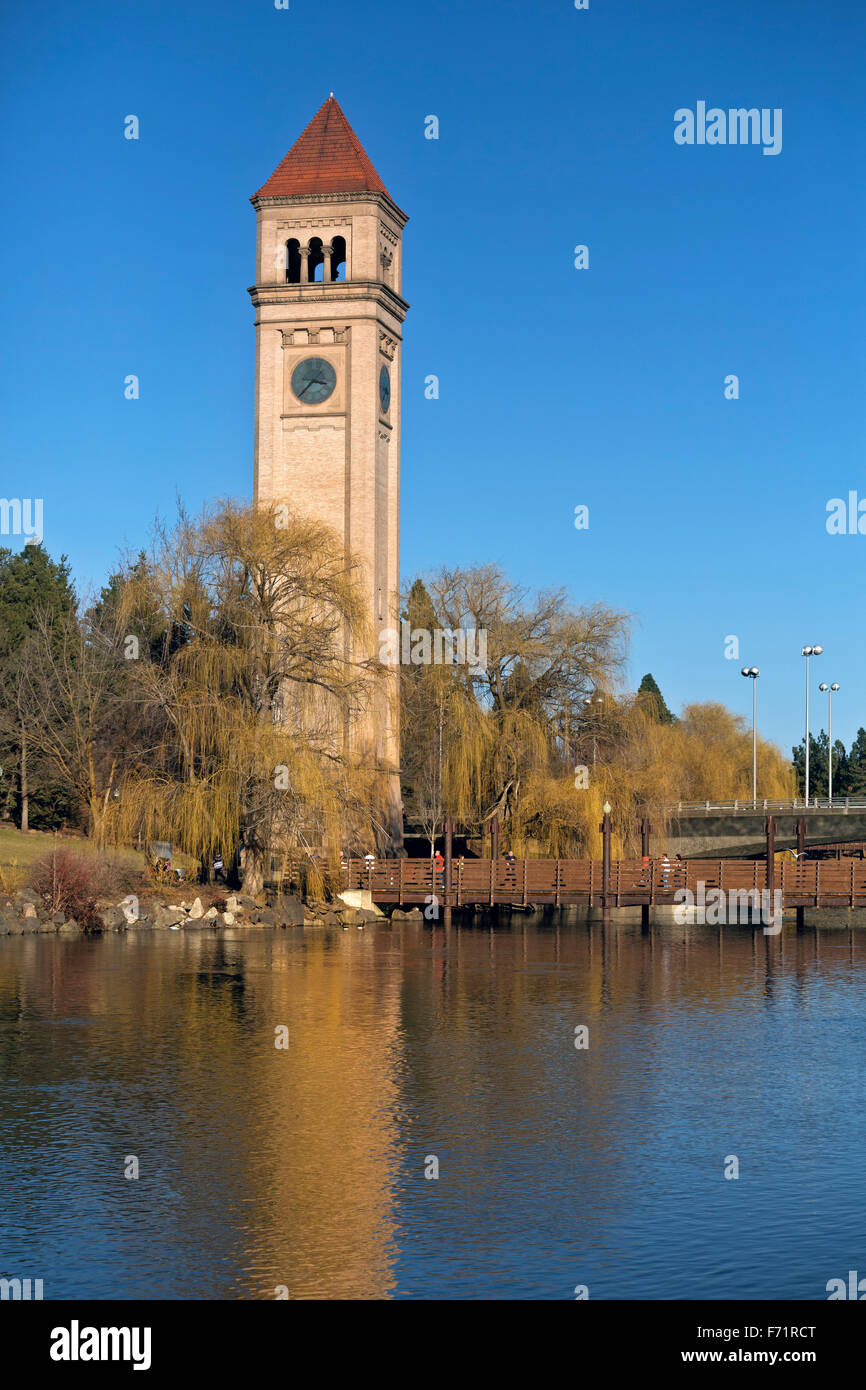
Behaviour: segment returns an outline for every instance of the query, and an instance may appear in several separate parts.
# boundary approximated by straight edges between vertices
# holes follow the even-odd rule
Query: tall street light
[[[809,660],[812,655],[819,656],[823,651],[823,647],[819,645],[807,645],[802,647],[802,654],[806,659],[806,727],[805,750],[805,802],[808,807],[809,801],[810,740],[809,695],[810,691],[809,680]]]
[[[756,731],[756,699],[757,679],[760,675],[759,667],[744,668],[740,671],[743,677],[751,678],[753,685],[753,803],[757,802],[757,754]]]
[[[597,725],[600,714],[600,709],[596,710],[593,715],[591,708],[593,704],[599,707],[603,705],[603,698],[596,693],[594,696],[584,698],[584,705],[586,708],[588,718],[592,717],[593,723],[593,767],[596,763],[597,749]]]
[[[828,694],[828,798],[832,806],[832,756],[833,752],[832,741],[832,695],[840,689],[840,685],[836,682],[829,686],[826,682],[819,685],[819,690]]]

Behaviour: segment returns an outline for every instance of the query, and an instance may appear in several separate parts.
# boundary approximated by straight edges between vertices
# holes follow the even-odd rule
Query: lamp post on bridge
[[[805,800],[807,808],[809,803],[810,741],[810,726],[809,703],[810,688],[809,681],[809,664],[811,655],[820,656],[823,652],[823,647],[819,645],[804,645],[801,650],[802,654],[806,659],[806,726],[805,749]]]
[[[757,754],[756,731],[756,701],[757,679],[760,675],[760,671],[758,667],[744,668],[740,671],[743,677],[751,678],[753,686],[753,790],[753,805],[757,800]]]
[[[603,924],[608,926],[610,919],[609,897],[611,856],[611,804],[606,801],[603,807],[603,819],[600,829],[602,833],[602,896]]]
[[[836,682],[829,686],[826,682],[819,685],[819,690],[828,694],[828,799],[832,807],[832,758],[833,754],[832,741],[832,695],[840,689],[840,685]]]

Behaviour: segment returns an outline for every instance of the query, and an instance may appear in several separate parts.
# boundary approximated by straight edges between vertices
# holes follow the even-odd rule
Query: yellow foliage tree
[[[367,650],[367,615],[358,576],[338,537],[320,522],[288,515],[281,507],[251,508],[222,502],[194,521],[182,513],[173,529],[158,526],[152,555],[129,570],[114,620],[130,634],[147,614],[149,655],[129,662],[129,676],[154,722],[157,745],[121,786],[117,832],[174,839],[186,852],[206,861],[216,852],[230,862],[238,846],[244,850],[244,891],[256,894],[262,887],[267,852],[337,843],[369,821],[382,794],[374,773],[354,765],[348,751],[347,728],[366,711],[376,663],[351,658],[352,650]],[[161,645],[152,638],[155,617],[164,634]]]

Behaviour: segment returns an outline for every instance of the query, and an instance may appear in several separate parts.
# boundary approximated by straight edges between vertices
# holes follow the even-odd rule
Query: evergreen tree
[[[66,555],[57,562],[53,561],[40,543],[26,546],[19,552],[0,548],[0,663],[22,646],[27,636],[35,630],[39,610],[48,610],[57,614],[74,612],[76,602]]]
[[[860,727],[849,751],[846,785],[841,794],[855,796],[866,796],[866,729]]]
[[[850,776],[848,755],[843,742],[838,739],[834,741],[832,763],[833,795],[834,799],[838,797],[848,795]]]
[[[827,797],[829,792],[829,739],[826,731],[822,730],[816,735],[810,734],[810,753],[809,792],[810,800],[815,797]],[[858,739],[853,743],[850,756],[841,740],[835,740],[833,747],[833,799],[853,794],[858,773]],[[797,778],[797,796],[805,795],[805,738],[792,750],[794,767]],[[857,785],[866,792],[866,762],[863,762],[861,780]],[[863,737],[862,754],[866,757],[866,731],[859,730]]]
[[[655,708],[657,721],[664,724],[671,724],[675,721],[675,717],[667,706],[660,689],[652,674],[648,673],[642,678],[637,694],[641,699],[646,701],[648,708]]]
[[[17,812],[20,828],[54,829],[75,814],[75,797],[31,746],[20,702],[22,674],[29,662],[38,659],[33,647],[40,614],[49,614],[52,621],[67,618],[75,614],[76,600],[66,555],[54,562],[42,545],[26,545],[19,553],[0,548],[0,759],[5,773],[0,784],[0,806],[5,817]]]

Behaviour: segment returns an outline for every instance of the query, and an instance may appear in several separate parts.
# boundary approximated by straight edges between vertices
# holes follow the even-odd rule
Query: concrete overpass
[[[769,815],[775,820],[775,846],[777,851],[798,848],[797,824],[802,818],[805,822],[805,847],[866,841],[866,799],[836,798],[831,802],[811,798],[808,805],[801,799],[790,801],[768,800],[725,803],[677,803],[664,809],[667,826],[655,823],[650,842],[652,856],[680,854],[683,859],[729,858],[742,859],[766,854],[767,843],[765,827]]]

